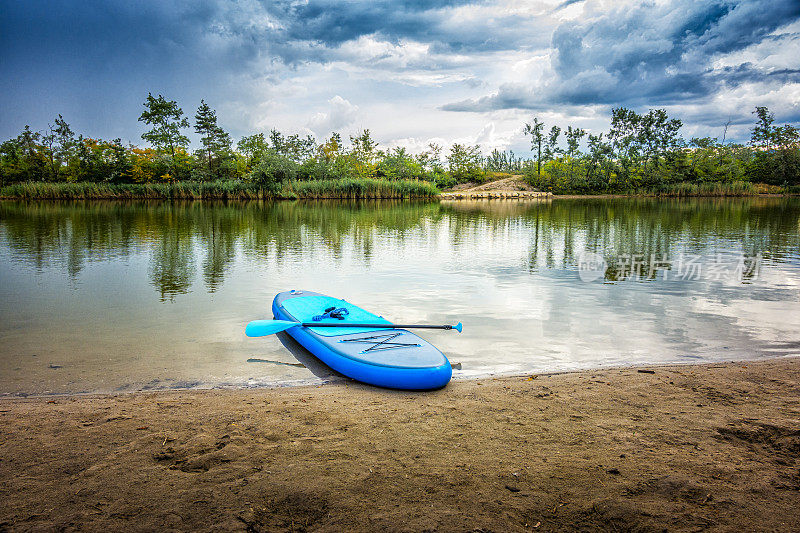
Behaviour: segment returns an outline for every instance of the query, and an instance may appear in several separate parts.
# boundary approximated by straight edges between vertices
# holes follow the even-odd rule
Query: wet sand
[[[0,401],[0,530],[21,531],[69,530],[316,531],[545,531],[582,529],[683,531],[796,530],[800,514],[800,358],[760,362],[671,367],[630,368],[575,373],[453,382],[443,390],[427,393],[388,391],[351,383],[277,389],[137,393],[109,396],[6,399]]]

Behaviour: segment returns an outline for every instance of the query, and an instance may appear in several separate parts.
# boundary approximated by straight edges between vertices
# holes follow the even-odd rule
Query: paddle
[[[411,328],[426,329],[438,329],[462,331],[462,324],[459,322],[456,326],[448,325],[428,325],[420,324],[414,325],[402,324],[371,324],[342,322],[338,323],[306,322],[301,323],[293,321],[273,320],[256,320],[248,323],[245,330],[246,335],[250,337],[256,337],[265,336],[281,332],[296,326],[311,327],[363,328],[409,329]]]

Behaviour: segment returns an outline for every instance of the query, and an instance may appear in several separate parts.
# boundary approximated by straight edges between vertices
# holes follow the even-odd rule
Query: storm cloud
[[[385,145],[423,145],[430,139],[517,148],[524,144],[519,125],[531,112],[544,113],[553,123],[581,119],[599,127],[612,106],[645,107],[668,106],[695,127],[718,123],[734,111],[757,103],[775,107],[779,118],[799,116],[796,56],[800,41],[800,4],[795,0],[687,0],[648,2],[597,0],[506,0],[358,1],[352,2],[243,0],[60,2],[0,0],[0,83],[4,104],[0,133],[5,138],[16,135],[26,123],[40,130],[60,112],[81,133],[138,142],[142,126],[136,120],[148,91],[176,99],[190,116],[202,97],[216,109],[221,122],[235,137],[272,128],[324,136],[327,130],[370,128]]]
[[[768,42],[777,50],[795,43],[797,33],[773,34],[778,28],[789,25],[800,17],[800,3],[793,0],[707,1],[686,0],[668,3],[623,3],[604,10],[605,2],[586,0],[585,5],[586,19],[564,21],[553,32],[548,76],[538,83],[515,82],[502,85],[495,94],[445,105],[444,109],[452,111],[485,111],[509,108],[540,110],[557,104],[653,106],[666,105],[704,98],[726,88],[733,88],[747,82],[762,82],[770,84],[798,83],[800,74],[795,68],[766,69],[750,63],[719,68],[714,62],[726,55]]]

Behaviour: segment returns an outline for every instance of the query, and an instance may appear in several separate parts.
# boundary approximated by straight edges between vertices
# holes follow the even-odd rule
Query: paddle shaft
[[[451,330],[455,327],[451,325],[425,325],[403,324],[362,324],[345,322],[341,323],[328,323],[305,322],[297,324],[306,327],[325,327],[364,328],[375,328],[398,329],[416,328],[419,329],[436,329]]]
[[[455,325],[402,324],[372,323],[328,322],[300,322],[280,320],[256,320],[248,323],[245,329],[245,334],[250,337],[260,337],[275,334],[296,327],[305,327],[314,328],[319,327],[342,328],[371,328],[394,329],[416,328],[453,330],[459,332],[463,331],[461,322]]]

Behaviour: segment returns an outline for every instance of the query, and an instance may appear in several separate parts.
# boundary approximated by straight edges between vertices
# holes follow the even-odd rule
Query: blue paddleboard
[[[441,388],[451,380],[452,370],[449,361],[436,347],[413,333],[402,329],[309,327],[297,326],[286,330],[291,337],[331,368],[348,377],[369,384],[397,389],[422,390]],[[377,324],[390,322],[343,300],[309,291],[293,290],[277,294],[271,306],[275,319],[302,322],[311,322],[331,307],[347,309],[347,314],[340,322]],[[329,323],[335,319],[326,318],[324,322]]]

